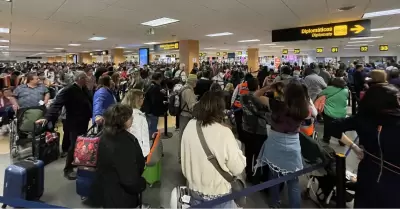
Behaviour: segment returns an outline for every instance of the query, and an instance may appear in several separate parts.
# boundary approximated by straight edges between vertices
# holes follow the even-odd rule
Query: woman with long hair
[[[264,143],[257,161],[256,168],[268,165],[270,169],[270,178],[277,178],[280,176],[295,172],[303,168],[300,143],[299,138],[300,127],[302,123],[309,115],[309,98],[304,83],[299,79],[293,78],[285,87],[283,96],[260,97],[265,105],[267,105],[271,111],[271,130],[267,139]],[[287,181],[288,188],[289,204],[291,208],[300,208],[301,204],[301,199],[299,181],[297,178]],[[270,188],[271,202],[269,207],[279,207],[280,202],[279,185]],[[264,95],[276,86],[272,85],[271,87],[265,87],[256,92],[257,95]]]
[[[149,154],[151,145],[150,144],[150,136],[148,128],[148,124],[146,119],[146,115],[140,109],[143,104],[144,98],[144,92],[140,90],[136,89],[133,89],[128,91],[126,95],[122,101],[122,104],[124,104],[132,108],[133,112],[132,114],[133,120],[132,126],[130,127],[129,132],[135,136],[137,138],[142,149],[143,155],[145,157]]]
[[[332,137],[341,138],[348,145],[352,148],[361,159],[358,167],[356,192],[354,202],[354,208],[400,208],[400,191],[397,186],[400,185],[400,154],[398,150],[400,146],[399,134],[400,126],[400,109],[399,98],[400,92],[395,86],[388,84],[382,84],[380,85],[375,85],[368,89],[360,102],[357,114],[350,117],[333,121],[332,126],[336,128],[330,129]],[[359,144],[363,151],[355,144],[348,140],[344,133],[348,131],[356,131],[359,138]]]
[[[98,157],[96,175],[93,185],[91,195],[89,198],[95,206],[100,206],[104,208],[135,208],[140,205],[140,194],[145,190],[146,186],[145,180],[142,176],[145,166],[145,162],[140,145],[135,136],[128,131],[132,124],[132,108],[121,104],[116,104],[107,109],[104,114],[104,122],[103,133],[100,140],[98,151]]]

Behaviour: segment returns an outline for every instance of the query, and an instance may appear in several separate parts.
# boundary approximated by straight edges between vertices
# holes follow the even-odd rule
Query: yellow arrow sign
[[[349,29],[356,34],[358,34],[362,32],[365,28],[363,26],[359,25],[355,25],[354,28]]]

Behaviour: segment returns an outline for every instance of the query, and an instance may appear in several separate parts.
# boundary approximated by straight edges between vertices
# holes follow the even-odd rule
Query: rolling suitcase
[[[32,155],[34,156],[14,163],[6,168],[4,176],[4,180],[3,195],[6,198],[12,198],[28,200],[39,200],[43,194],[44,190],[44,161],[38,160],[37,153],[38,148],[37,144],[36,137],[32,137]],[[2,208],[4,208],[8,205],[4,204],[3,203]]]
[[[190,200],[189,189],[185,186],[177,186],[172,190],[170,204],[170,208],[173,209],[185,209],[190,208]]]
[[[80,196],[82,200],[84,200],[89,197],[93,181],[94,181],[96,172],[95,173],[95,168],[91,167],[78,167],[77,171],[76,188],[76,193]]]

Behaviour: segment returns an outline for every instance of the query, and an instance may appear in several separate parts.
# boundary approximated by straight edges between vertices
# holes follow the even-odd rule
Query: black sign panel
[[[42,57],[26,57],[26,59],[42,59]]]
[[[154,51],[159,51],[174,50],[178,50],[179,48],[179,42],[174,42],[172,43],[167,43],[154,45]]]
[[[330,39],[337,38],[360,37],[370,36],[371,32],[370,33],[371,25],[371,20],[357,20],[359,21],[354,21],[338,23],[319,25],[310,26],[294,28],[275,30],[272,31],[272,42],[285,42],[290,41],[311,40]]]
[[[380,45],[379,48],[380,51],[388,51],[389,49],[388,45]]]

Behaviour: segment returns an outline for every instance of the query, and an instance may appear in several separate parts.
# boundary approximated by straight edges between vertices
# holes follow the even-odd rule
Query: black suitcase
[[[42,134],[41,134],[37,137],[40,137],[39,142],[40,140],[39,149],[39,159],[43,161],[45,165],[46,165],[54,161],[58,160],[58,159],[60,155],[60,134],[57,132],[51,132],[53,139],[48,141],[46,133]]]

